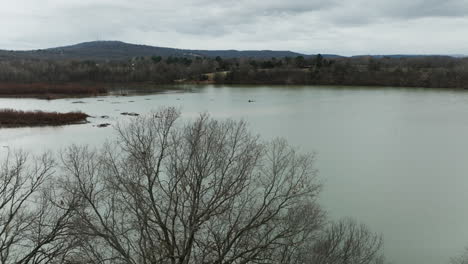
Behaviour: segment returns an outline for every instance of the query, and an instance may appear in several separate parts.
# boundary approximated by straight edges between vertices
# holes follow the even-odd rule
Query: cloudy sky
[[[170,1],[148,0],[1,0],[2,4],[0,10],[0,49],[34,49],[60,46],[94,40],[119,40],[132,43],[181,48],[200,49],[264,49],[291,50],[310,54],[321,53],[333,53],[346,55],[365,54],[468,54],[468,0],[247,0],[176,0]]]

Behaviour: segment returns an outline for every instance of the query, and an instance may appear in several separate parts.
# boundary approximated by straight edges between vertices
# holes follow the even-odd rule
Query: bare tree
[[[58,207],[58,200],[49,184],[53,173],[54,162],[49,153],[34,159],[30,158],[23,152],[8,152],[0,168],[0,263],[49,263],[57,260],[66,253],[71,246],[71,242],[68,238],[67,230],[72,216],[72,209],[69,203],[62,202]]]
[[[370,231],[365,225],[356,223],[353,219],[343,219],[336,222],[332,222],[328,227],[324,229],[323,233],[313,245],[311,251],[309,263],[326,264],[330,263],[337,264],[360,264],[383,263],[382,247],[383,241],[381,236]]]
[[[451,258],[450,263],[451,264],[468,264],[468,248],[465,249],[465,250],[460,256]]]
[[[8,152],[0,168],[0,263],[206,263],[351,264],[382,263],[381,249],[382,241],[380,236],[369,231],[366,227],[348,219],[326,224],[324,214],[316,200],[320,189],[313,166],[313,156],[299,154],[282,139],[265,142],[249,132],[245,122],[212,120],[206,113],[185,124],[179,124],[180,113],[175,108],[166,108],[147,116],[138,118],[117,128],[118,139],[99,149],[92,149],[86,146],[71,146],[61,155],[62,165],[56,174],[57,166],[49,153],[31,160],[22,152]]]
[[[303,264],[310,263],[310,256],[313,251],[312,247],[320,237],[322,231],[325,225],[325,214],[317,204],[307,203],[309,204],[304,204],[292,210],[289,218],[286,223],[289,227],[298,231],[295,236],[293,236],[283,242],[281,247],[275,252],[272,253],[278,256],[275,257],[275,263],[286,264]]]
[[[118,140],[98,151],[76,146],[71,147],[62,156],[69,191],[80,195],[82,203],[78,207],[79,222],[75,226],[82,237],[82,257],[96,263],[271,263],[292,258],[292,248],[309,239],[319,228],[324,217],[316,202],[317,195],[320,189],[312,163],[314,156],[299,154],[282,139],[264,143],[248,131],[245,122],[227,121],[217,121],[204,114],[184,125],[178,125],[179,113],[175,108],[165,108],[148,116],[135,119],[128,124],[118,127]]]

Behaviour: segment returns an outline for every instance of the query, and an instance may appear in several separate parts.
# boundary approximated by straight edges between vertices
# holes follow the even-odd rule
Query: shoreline
[[[468,88],[439,87],[403,86],[371,85],[337,84],[283,83],[266,83],[244,82],[226,82],[222,83],[211,80],[198,81],[192,80],[177,80],[170,84],[152,84],[147,82],[137,83],[92,83],[88,84],[80,83],[50,84],[44,83],[32,83],[28,84],[22,83],[0,83],[0,98],[51,100],[73,98],[88,98],[113,95],[120,96],[125,96],[129,95],[127,91],[136,88],[140,91],[144,91],[147,87],[149,92],[154,91],[155,87],[165,88],[189,85],[198,86],[210,85],[217,86],[268,86],[275,87],[282,86],[291,87],[300,86],[325,87],[351,89],[357,88],[362,89],[413,89],[463,91],[468,91]]]

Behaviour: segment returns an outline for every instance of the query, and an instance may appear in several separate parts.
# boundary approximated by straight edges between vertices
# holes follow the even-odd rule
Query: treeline
[[[232,70],[225,75],[218,75],[216,79],[217,83],[242,84],[303,84],[336,85],[383,86],[441,88],[468,88],[468,59],[439,56],[403,57],[398,58],[392,57],[385,57],[379,58],[367,56],[367,57],[338,58],[326,59],[319,55],[309,58],[298,57],[292,60],[276,60],[264,61],[259,64],[252,61]]]
[[[179,82],[207,82],[223,84],[303,84],[336,85],[393,86],[441,88],[468,88],[468,59],[443,56],[383,57],[362,56],[358,57],[324,57],[320,55],[306,57],[300,56],[293,58],[289,57],[265,59],[235,58],[231,59],[195,57],[139,57],[124,61],[97,61],[16,59],[0,60],[0,82],[7,83],[21,82],[25,83],[40,82],[54,83],[63,82],[140,83],[169,84]]]
[[[160,57],[139,57],[131,60],[124,61],[58,60],[16,59],[0,60],[0,82],[7,83],[67,83],[86,82],[109,83],[128,83],[147,82],[159,84],[169,84],[181,79],[197,79],[202,73],[212,72],[216,70],[216,61],[212,59],[195,58],[175,57],[162,58]]]

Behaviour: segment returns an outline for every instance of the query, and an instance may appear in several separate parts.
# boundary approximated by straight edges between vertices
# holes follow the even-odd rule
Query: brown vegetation
[[[48,99],[53,99],[66,97],[81,96],[85,95],[87,96],[91,95],[93,96],[101,94],[107,93],[107,88],[102,85],[95,85],[97,84],[89,85],[69,83],[60,84],[50,83],[0,83],[0,97],[30,97]]]
[[[19,111],[11,109],[0,109],[0,127],[9,127],[32,126],[58,126],[63,125],[80,123],[85,122],[88,115],[80,112],[74,112],[62,113],[54,112],[32,111]]]

